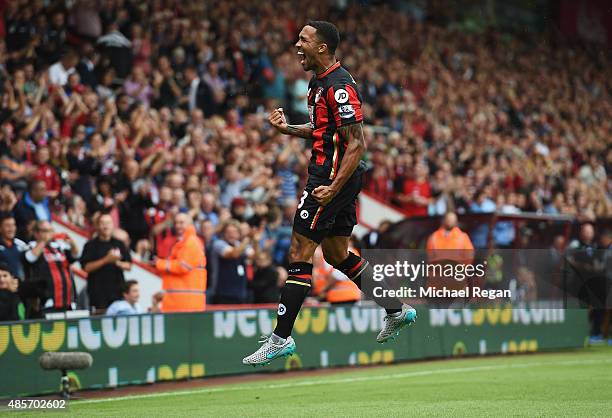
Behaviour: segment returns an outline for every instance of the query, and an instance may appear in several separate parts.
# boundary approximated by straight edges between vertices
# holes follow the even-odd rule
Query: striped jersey
[[[337,133],[339,127],[361,122],[363,118],[361,107],[362,100],[357,88],[356,82],[348,71],[340,65],[339,61],[322,73],[313,77],[309,83],[308,98],[308,106],[311,126],[313,131],[312,155],[308,170],[308,174],[332,180],[337,176],[343,156],[348,144],[348,140]]]
[[[31,241],[28,246],[28,249],[25,254],[26,268],[28,271],[27,280],[35,282],[42,282],[44,290],[40,296],[42,300],[43,308],[50,308],[58,310],[69,310],[75,308],[76,298],[76,291],[72,274],[70,264],[77,260],[72,256],[69,244],[62,241],[52,241],[44,248],[43,252],[40,256],[36,257],[32,251],[36,246],[36,241]]]

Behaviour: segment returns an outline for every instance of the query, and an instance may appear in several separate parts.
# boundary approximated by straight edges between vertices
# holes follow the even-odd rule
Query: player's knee
[[[311,262],[314,251],[316,246],[311,245],[307,242],[301,242],[298,240],[293,240],[289,249],[288,254],[288,263],[303,262]]]
[[[302,253],[298,247],[292,245],[289,250],[288,253],[288,261],[289,263],[293,263],[301,261],[307,261],[302,259]]]
[[[336,248],[332,249],[328,248],[323,248],[323,255],[326,262],[335,267],[341,264],[349,255],[348,250],[343,248],[341,249]]]

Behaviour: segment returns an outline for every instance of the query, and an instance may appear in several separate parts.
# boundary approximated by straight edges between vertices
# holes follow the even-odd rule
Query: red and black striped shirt
[[[338,173],[343,156],[348,144],[347,140],[337,133],[339,127],[361,122],[363,118],[361,107],[361,98],[355,81],[348,71],[340,65],[339,60],[322,74],[314,76],[309,83],[308,98],[308,105],[313,134],[312,155],[308,170],[309,174],[333,180]]]
[[[43,308],[47,309],[66,310],[70,310],[73,303],[76,303],[76,292],[73,277],[70,268],[70,264],[77,260],[71,254],[69,245],[61,241],[52,241],[45,247],[42,254],[38,257],[33,254],[32,249],[37,245],[34,241],[29,244],[29,248],[25,255],[25,259],[28,271],[27,280],[32,281],[44,282],[44,291],[41,295]]]

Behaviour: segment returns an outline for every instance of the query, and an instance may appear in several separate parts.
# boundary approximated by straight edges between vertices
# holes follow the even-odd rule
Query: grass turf
[[[241,417],[262,416],[315,416],[319,417],[356,416],[527,416],[531,417],[554,416],[612,417],[612,348],[602,347],[562,353],[461,359],[415,363],[363,369],[349,369],[325,376],[284,378],[281,374],[277,380],[217,386],[183,391],[84,401],[73,401],[63,416],[140,416],[144,417],[193,416]]]

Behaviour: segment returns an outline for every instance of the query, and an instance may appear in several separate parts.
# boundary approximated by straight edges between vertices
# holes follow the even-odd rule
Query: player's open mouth
[[[297,54],[300,59],[300,62],[303,66],[305,63],[305,54],[303,52],[299,51],[298,50]]]

